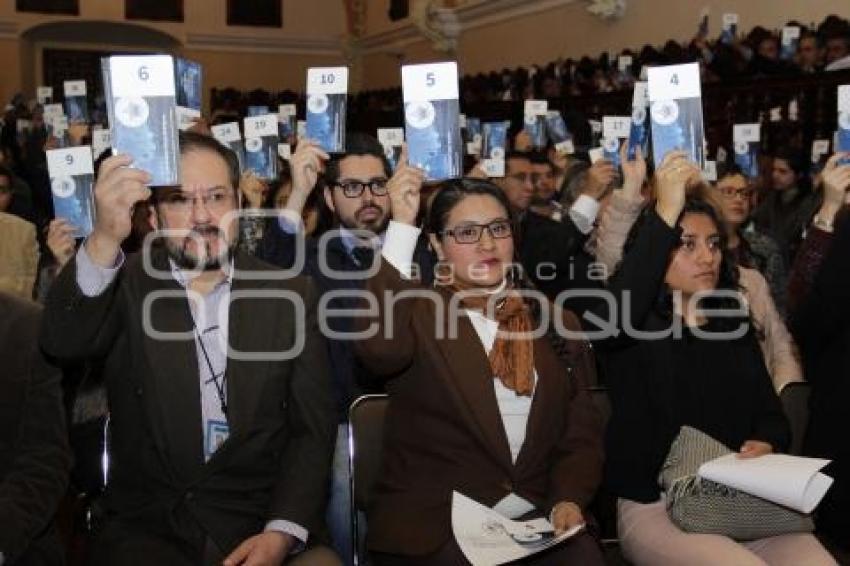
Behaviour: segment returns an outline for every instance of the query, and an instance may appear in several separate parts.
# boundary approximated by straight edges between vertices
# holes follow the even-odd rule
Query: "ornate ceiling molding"
[[[550,10],[579,1],[577,0],[487,0],[482,2],[475,2],[462,5],[454,10],[461,32],[518,18]],[[390,29],[374,34],[367,34],[358,42],[362,52],[367,54],[404,46],[428,40],[421,33],[412,19],[408,18]]]
[[[251,52],[317,55],[339,57],[343,55],[343,42],[339,39],[324,39],[308,38],[250,37],[221,34],[197,34],[191,33],[186,36],[184,47],[188,49]]]

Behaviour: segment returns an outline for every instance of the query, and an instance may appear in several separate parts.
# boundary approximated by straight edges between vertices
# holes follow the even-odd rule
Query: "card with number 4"
[[[691,161],[703,169],[705,159],[703,117],[699,63],[653,67],[648,70],[648,91],[654,163],[656,168],[660,167],[665,155],[672,151],[684,151],[689,157]]]

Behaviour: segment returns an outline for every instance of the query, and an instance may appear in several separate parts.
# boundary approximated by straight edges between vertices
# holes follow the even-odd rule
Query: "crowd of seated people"
[[[147,172],[131,167],[133,156],[104,154],[95,161],[95,229],[83,240],[53,210],[45,153],[54,143],[39,121],[40,110],[16,99],[3,120],[0,184],[0,346],[10,364],[0,377],[2,433],[9,438],[0,447],[0,564],[111,564],[351,564],[359,543],[353,535],[348,410],[363,393],[388,393],[382,464],[366,516],[367,548],[373,564],[463,564],[466,558],[452,533],[452,493],[458,491],[512,519],[548,519],[557,534],[584,524],[581,534],[524,564],[606,564],[598,521],[600,493],[612,498],[619,552],[632,564],[837,564],[850,553],[850,446],[846,438],[850,379],[850,154],[831,153],[816,170],[797,143],[774,144],[756,178],[724,160],[712,182],[681,152],[670,152],[655,169],[647,155],[621,147],[619,164],[531,146],[523,132],[509,140],[504,176],[488,178],[475,156],[468,156],[464,178],[431,183],[402,153],[394,167],[372,132],[348,132],[345,152],[329,154],[309,139],[296,140],[276,179],[258,179],[210,135],[208,124],[239,119],[245,101],[234,94],[180,137],[180,186],[149,188]],[[659,474],[682,426],[696,427],[746,459],[787,452],[793,439],[780,397],[796,383],[808,382],[812,396],[802,454],[832,460],[823,471],[836,480],[813,516],[815,528],[745,539],[683,529],[670,518]],[[634,65],[702,59],[709,78],[733,67],[752,76],[771,74],[774,33],[754,30],[743,43],[708,44],[698,37],[690,47],[636,55]],[[811,33],[836,62],[848,23],[832,16]],[[803,32],[797,66],[773,60],[785,72],[821,71],[823,60],[803,61],[810,32]],[[603,387],[612,412],[606,423],[588,392]],[[483,97],[477,103],[504,101],[507,81]],[[87,144],[91,132],[85,127],[73,130],[70,144]],[[552,96],[584,93],[576,83],[562,83]],[[540,69],[526,85],[544,88],[549,70]],[[719,341],[704,336],[742,327],[746,331]],[[16,116],[33,118],[27,133],[16,131]],[[272,104],[258,91],[248,100],[254,105]],[[512,97],[532,96],[520,80]],[[459,313],[455,333],[441,326]],[[400,104],[400,94],[387,93],[387,105]],[[289,93],[274,102],[297,102],[298,94]]]
[[[461,78],[460,91],[462,104],[471,106],[502,101],[519,101],[531,98],[552,100],[568,97],[580,97],[630,90],[645,67],[698,61],[704,64],[703,82],[707,84],[747,81],[769,77],[794,77],[850,68],[850,20],[832,14],[819,24],[791,21],[786,25],[799,27],[801,32],[795,53],[782,52],[780,32],[757,25],[747,33],[726,42],[719,32],[711,37],[700,31],[688,42],[672,38],[661,45],[651,45],[593,56],[560,59],[546,64],[467,75]],[[261,104],[276,108],[277,104],[293,103],[300,100],[295,92],[273,93],[261,90],[245,92],[230,88],[216,89],[212,99],[213,115],[244,116],[248,106]],[[399,88],[364,90],[351,97],[350,106],[358,112],[391,112],[399,109],[401,98]],[[619,62],[620,56],[629,56],[631,63],[621,69]]]

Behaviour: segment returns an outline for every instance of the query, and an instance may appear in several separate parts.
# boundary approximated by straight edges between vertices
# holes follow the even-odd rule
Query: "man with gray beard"
[[[97,211],[94,231],[55,281],[47,300],[42,336],[43,349],[60,359],[102,359],[110,410],[109,475],[105,498],[106,518],[94,543],[93,564],[280,564],[292,556],[292,563],[339,564],[327,548],[311,549],[322,524],[334,430],[334,410],[323,340],[315,321],[316,293],[308,280],[298,277],[287,278],[267,264],[237,251],[238,165],[234,154],[210,137],[184,132],[180,138],[180,186],[149,189],[149,174],[131,167],[132,156],[114,156],[103,162],[94,191]],[[131,233],[131,207],[149,198],[159,245],[146,245],[138,256],[124,258],[119,245]]]

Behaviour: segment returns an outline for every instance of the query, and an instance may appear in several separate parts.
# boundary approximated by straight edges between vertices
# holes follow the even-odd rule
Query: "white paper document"
[[[833,479],[819,471],[831,460],[800,457],[781,454],[770,454],[755,458],[741,458],[736,454],[729,454],[703,464],[698,471],[698,476],[733,488],[806,514],[812,513],[833,483]]]
[[[548,520],[542,518],[524,522],[511,520],[491,509],[457,492],[453,492],[452,507],[452,529],[459,546],[467,559],[474,566],[493,566],[524,558],[550,548],[580,532],[585,525],[581,524],[557,536]]]

